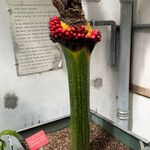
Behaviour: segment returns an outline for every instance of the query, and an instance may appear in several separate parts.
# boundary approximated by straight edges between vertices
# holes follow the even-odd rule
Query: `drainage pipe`
[[[118,124],[122,127],[126,129],[128,129],[129,119],[129,83],[130,65],[130,61],[131,43],[131,39],[132,25],[133,7],[133,0],[120,0],[121,6],[121,12],[120,31],[120,51],[119,66],[119,70],[118,77],[119,75],[118,92]]]

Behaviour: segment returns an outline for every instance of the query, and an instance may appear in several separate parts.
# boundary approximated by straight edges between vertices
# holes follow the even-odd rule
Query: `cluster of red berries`
[[[89,32],[86,28],[85,26],[71,26],[70,25],[69,30],[62,27],[61,24],[61,23],[58,17],[57,16],[53,16],[55,17],[51,18],[49,23],[50,35],[53,40],[57,42],[66,41],[64,42],[79,40],[91,40],[95,42],[99,42],[101,39],[101,35],[99,31],[100,30],[95,30],[91,31],[90,35]]]

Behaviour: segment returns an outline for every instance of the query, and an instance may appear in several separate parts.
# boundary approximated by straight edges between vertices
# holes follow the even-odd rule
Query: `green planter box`
[[[112,122],[94,111],[91,111],[91,121],[94,122],[99,125],[105,130],[121,142],[125,144],[131,148],[131,150],[150,150],[149,141],[145,139],[138,136],[139,135],[134,134],[130,131],[122,129]],[[18,131],[18,132],[23,138],[24,139],[39,131],[40,130],[44,130],[46,133],[54,131],[57,131],[69,126],[70,122],[70,118],[69,116],[65,116],[65,117],[55,120],[52,121],[47,123],[38,125],[36,126],[30,127],[32,128],[27,128],[23,130]]]

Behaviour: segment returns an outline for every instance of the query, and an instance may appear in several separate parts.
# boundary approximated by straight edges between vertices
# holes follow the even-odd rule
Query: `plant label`
[[[30,149],[31,150],[37,150],[47,144],[48,144],[49,141],[48,138],[43,130],[39,131],[39,132],[35,134],[30,137],[27,138],[26,141]]]

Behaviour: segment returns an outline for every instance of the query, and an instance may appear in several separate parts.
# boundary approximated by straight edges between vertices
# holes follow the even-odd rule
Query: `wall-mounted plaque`
[[[51,70],[60,68],[60,64],[62,59],[61,54],[58,47],[50,41],[49,34],[48,24],[50,16],[58,15],[57,11],[53,5],[52,4],[51,0],[8,0],[8,4],[11,23],[12,35],[14,44],[16,63],[18,75],[25,75],[29,74],[38,73]]]

